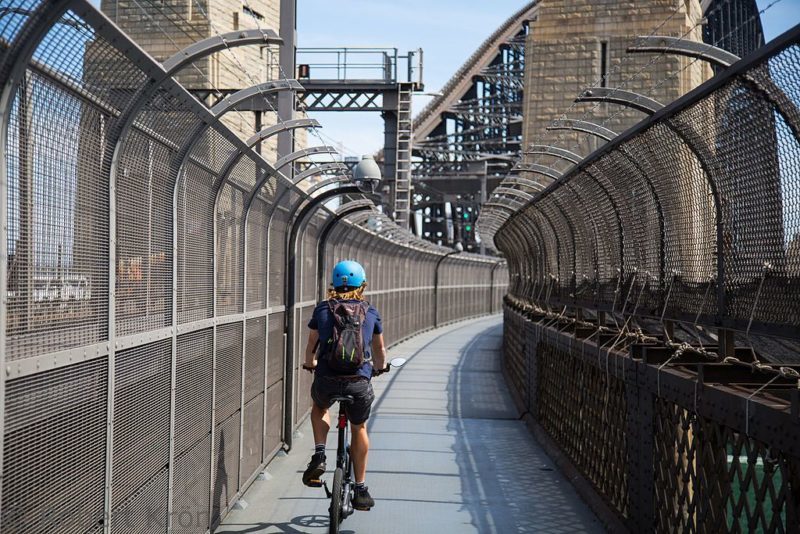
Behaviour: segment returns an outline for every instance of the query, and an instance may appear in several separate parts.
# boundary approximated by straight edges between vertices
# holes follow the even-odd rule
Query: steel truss
[[[445,177],[459,180],[449,189],[450,194],[438,197],[441,202],[453,202],[452,219],[426,217],[430,222],[417,229],[419,234],[435,241],[450,245],[460,241],[467,250],[484,250],[474,230],[473,223],[487,194],[500,179],[508,174],[519,157],[521,146],[525,39],[529,30],[528,24],[535,1],[513,16],[499,31],[504,32],[505,38],[485,43],[480,58],[462,68],[472,68],[472,84],[457,87],[458,94],[444,95],[450,104],[439,112],[438,123],[426,127],[423,135],[415,135],[412,170],[415,186],[428,183],[435,188],[439,179]],[[430,210],[430,195],[417,192],[412,203],[412,211],[423,209]],[[465,172],[469,167],[481,166],[483,185],[476,193],[474,182],[469,179],[475,173]],[[468,208],[470,214],[468,219],[459,216]]]

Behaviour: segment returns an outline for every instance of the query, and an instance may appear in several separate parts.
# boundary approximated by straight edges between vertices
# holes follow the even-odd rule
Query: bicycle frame
[[[336,464],[337,468],[342,468],[344,473],[343,488],[342,513],[342,520],[355,512],[351,502],[352,488],[352,463],[350,455],[350,445],[347,438],[348,430],[348,424],[345,407],[344,403],[340,402],[340,406],[338,420],[337,424],[338,432],[337,459]]]

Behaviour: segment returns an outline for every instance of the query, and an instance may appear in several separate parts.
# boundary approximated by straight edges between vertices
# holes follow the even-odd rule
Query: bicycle
[[[339,403],[339,413],[337,422],[338,436],[336,463],[331,489],[328,486],[327,481],[322,481],[314,487],[324,487],[327,496],[331,501],[329,512],[330,523],[329,534],[338,534],[341,523],[355,511],[352,502],[354,488],[352,462],[350,456],[350,446],[347,439],[348,430],[346,408],[354,400],[351,395],[332,397],[332,401]],[[373,376],[378,376],[389,371],[393,367],[400,367],[406,363],[406,358],[395,358],[390,361],[384,369],[377,372],[373,371]]]

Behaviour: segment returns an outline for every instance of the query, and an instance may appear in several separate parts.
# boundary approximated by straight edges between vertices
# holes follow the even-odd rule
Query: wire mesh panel
[[[112,510],[124,502],[151,478],[158,475],[163,466],[169,463],[171,340],[166,340],[116,353],[115,358],[114,413],[112,460]],[[137,515],[146,511],[128,508],[127,513]]]
[[[117,332],[121,335],[167,326],[171,323],[172,269],[172,209],[174,185],[169,175],[170,148],[143,134],[132,130],[122,148],[117,177],[117,285],[116,302]],[[174,118],[178,124],[188,127],[192,120],[191,115],[177,113]],[[153,107],[167,105],[168,98],[159,96]]]
[[[284,271],[286,259],[286,241],[287,225],[289,217],[287,212],[284,207],[276,206],[273,213],[269,228],[269,302],[270,306],[274,306],[284,304],[285,300],[285,288]]]
[[[66,368],[49,371],[7,382],[5,396],[2,531],[8,533],[41,533],[86,531],[103,520],[108,381],[106,358],[102,358]]]
[[[209,172],[189,163],[185,168],[185,174],[178,184],[177,199],[177,277],[178,323],[185,323],[205,319],[213,315],[213,271],[214,267],[213,218],[215,196],[213,187],[214,178]]]
[[[797,500],[790,488],[795,483],[800,465],[796,460],[784,454],[776,447],[760,442],[663,399],[658,399],[655,410],[656,432],[655,445],[657,530],[664,532],[688,530],[743,532],[789,532],[796,527]]]
[[[268,272],[267,257],[267,238],[265,230],[268,218],[268,206],[263,200],[256,198],[250,208],[247,220],[247,307],[247,311],[263,309],[267,307],[267,276]]]
[[[529,292],[532,287],[524,282],[526,273],[535,273],[537,296],[517,295],[547,305],[593,306],[602,310],[655,319],[667,319],[742,331],[750,341],[754,333],[800,339],[796,247],[800,147],[797,70],[799,30],[795,28],[759,51],[605,145],[569,171],[507,220],[497,232],[499,249],[513,258],[519,293]],[[503,233],[529,236],[528,249],[537,248],[537,254],[514,254],[515,239],[503,239]],[[758,356],[781,362],[768,342],[751,347]],[[580,298],[594,284],[597,298]]]
[[[112,508],[112,522],[114,531],[128,534],[145,533],[154,533],[164,532],[167,526],[168,476],[168,467],[163,467],[156,475],[148,480],[116,508]]]
[[[220,192],[216,208],[217,300],[217,315],[223,315],[241,312],[243,303],[243,290],[244,222],[244,192],[226,183]]]
[[[210,492],[211,483],[210,474],[211,438],[210,432],[206,437],[197,442],[190,448],[176,456],[174,462],[172,512],[170,518],[171,526],[174,532],[184,534],[204,534],[209,526]]]
[[[264,391],[264,381],[267,352],[266,329],[266,317],[260,317],[251,319],[246,322],[246,339],[244,373],[244,401],[247,402]]]
[[[8,209],[6,238],[8,254],[7,288],[6,361],[101,341],[107,336],[108,277],[108,185],[101,168],[102,131],[112,121],[106,112],[61,89],[57,82],[43,75],[28,73],[17,91],[9,109],[7,152]]]
[[[219,326],[217,330],[216,361],[216,373],[214,386],[215,396],[215,424],[218,424],[240,409],[242,378],[242,327],[242,323],[233,323]]]
[[[240,432],[240,418],[237,412],[216,426],[214,441],[214,460],[212,466],[212,480],[213,484],[211,525],[217,523],[237,492],[239,481],[239,454]]]
[[[212,374],[213,340],[213,332],[210,328],[178,336],[177,347],[175,376],[175,452],[177,457],[210,435],[212,424],[211,417],[212,399],[209,393],[213,386]]]
[[[241,467],[240,483],[243,483],[251,478],[255,473],[262,461],[262,442],[264,434],[263,428],[264,408],[264,396],[263,391],[247,403],[244,408],[243,425],[243,437]]]
[[[284,358],[285,350],[284,327],[284,313],[277,313],[269,315],[268,349],[267,354],[268,358],[267,379],[267,408],[265,434],[265,445],[264,449],[265,459],[280,443],[282,435],[281,431],[282,425],[283,404],[284,394],[283,390],[284,378]]]

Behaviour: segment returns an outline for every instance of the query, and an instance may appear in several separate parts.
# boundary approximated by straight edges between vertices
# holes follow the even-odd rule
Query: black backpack
[[[328,305],[334,320],[333,335],[328,341],[327,360],[331,369],[338,374],[347,375],[355,375],[366,359],[362,328],[365,321],[369,304],[363,301],[353,302],[348,302],[330,299]]]

